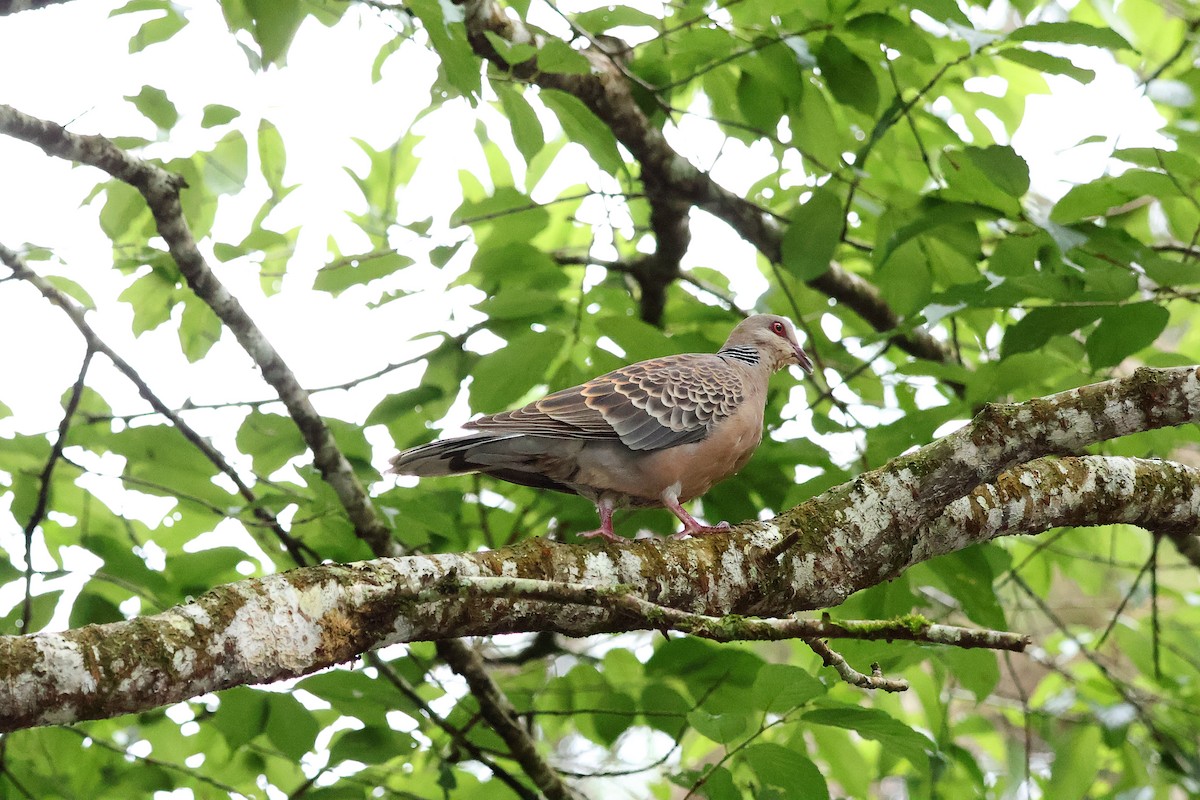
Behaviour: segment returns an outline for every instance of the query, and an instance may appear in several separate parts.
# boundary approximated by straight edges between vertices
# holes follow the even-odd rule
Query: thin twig
[[[54,469],[62,455],[68,433],[82,397],[86,378],[95,350],[88,344],[79,372],[64,410],[64,414],[58,427],[57,436],[50,453],[39,477],[39,490],[34,508],[24,528],[25,562],[25,592],[22,606],[21,623],[22,633],[29,633],[32,618],[33,536],[36,529],[42,522],[47,510]]]

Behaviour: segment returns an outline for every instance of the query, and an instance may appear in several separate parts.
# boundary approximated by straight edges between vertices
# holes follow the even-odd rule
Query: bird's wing
[[[554,438],[617,439],[632,450],[647,452],[705,439],[714,424],[733,413],[745,397],[740,373],[720,356],[687,354],[659,358],[633,364],[593,379],[581,385],[558,391],[517,410],[483,417],[468,423],[466,427],[491,432],[509,432]]]

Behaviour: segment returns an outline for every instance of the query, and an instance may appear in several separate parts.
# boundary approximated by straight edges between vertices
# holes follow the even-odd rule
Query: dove
[[[600,528],[579,535],[623,542],[611,526],[614,509],[666,507],[684,524],[677,537],[709,534],[730,529],[729,524],[703,525],[684,509],[683,504],[706,493],[712,486],[741,470],[761,442],[769,377],[790,364],[812,373],[813,363],[798,344],[793,324],[786,317],[763,314],[748,317],[735,327],[718,353],[669,355],[628,365],[514,410],[480,417],[465,424],[468,435],[436,441],[398,453],[390,460],[392,473],[428,477],[479,472],[516,484],[580,495],[597,506]]]

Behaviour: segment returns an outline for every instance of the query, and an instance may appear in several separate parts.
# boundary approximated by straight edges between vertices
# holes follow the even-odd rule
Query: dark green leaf
[[[941,579],[949,593],[960,602],[963,612],[976,623],[997,630],[1007,629],[1006,619],[993,587],[994,573],[979,544],[929,561],[928,566]]]
[[[924,770],[928,762],[927,754],[934,750],[933,744],[924,736],[898,720],[877,709],[872,709],[847,706],[817,709],[805,713],[802,718],[809,723],[842,728],[855,731],[864,738],[880,742],[885,749],[905,758],[917,769]]]
[[[499,85],[496,89],[505,114],[509,120],[514,141],[523,158],[528,164],[545,145],[544,135],[541,123],[535,112],[521,92],[507,86]],[[528,190],[534,188],[527,185]]]
[[[822,682],[802,668],[785,664],[765,664],[759,670],[752,689],[752,701],[755,708],[774,713],[786,713],[825,693],[826,689]]]
[[[879,89],[874,73],[869,64],[851,51],[838,37],[828,36],[818,52],[818,63],[826,83],[834,97],[838,102],[856,109],[866,115],[873,116],[879,107]]]
[[[352,760],[371,765],[386,764],[390,759],[406,757],[415,748],[416,743],[412,736],[406,733],[388,728],[384,725],[371,725],[362,729],[345,731],[333,742],[329,752],[329,764],[334,765],[346,760]]]
[[[232,751],[237,750],[263,732],[267,718],[267,694],[245,687],[235,687],[219,693],[220,704],[212,719],[212,723],[223,736]]]
[[[297,761],[313,747],[320,727],[313,714],[291,695],[269,694],[267,701],[268,713],[265,732],[271,743],[292,760]]]
[[[914,24],[903,22],[889,14],[879,13],[867,13],[849,20],[846,25],[847,31],[870,42],[881,43],[906,55],[910,55],[924,63],[936,63],[936,57],[925,38],[926,34]]]
[[[815,190],[808,201],[796,209],[782,239],[781,256],[783,265],[798,278],[807,281],[819,276],[828,270],[842,233],[843,211],[841,199],[833,189],[825,186]]]
[[[286,59],[286,53],[299,26],[305,16],[304,6],[301,0],[243,0],[245,7],[253,22],[252,33],[260,48],[262,61],[264,68],[273,64],[282,65]]]
[[[489,413],[501,411],[545,381],[550,365],[565,343],[561,337],[546,333],[530,332],[513,338],[506,346],[482,359],[474,371],[469,393],[472,408]]]
[[[778,744],[766,742],[749,746],[741,754],[763,785],[777,787],[785,792],[784,796],[809,800],[827,800],[830,796],[825,779],[815,764],[804,754]]]
[[[1084,306],[1038,308],[1030,311],[1019,321],[1007,329],[1001,345],[1002,358],[1039,349],[1052,337],[1075,331],[1095,321],[1103,311],[1102,307]]]
[[[696,731],[717,743],[729,743],[741,736],[747,729],[749,720],[745,714],[734,713],[722,714],[711,714],[703,710],[694,710],[687,715],[688,721]]]
[[[1169,320],[1168,310],[1151,302],[1109,307],[1103,311],[1099,324],[1088,337],[1085,347],[1092,367],[1097,369],[1116,365],[1125,358],[1152,344],[1165,328]]]

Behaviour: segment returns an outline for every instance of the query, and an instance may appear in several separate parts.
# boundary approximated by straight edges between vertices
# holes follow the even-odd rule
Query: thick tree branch
[[[731,533],[693,540],[563,545],[538,538],[496,551],[380,559],[347,565],[327,564],[219,587],[192,602],[153,616],[64,632],[0,638],[0,730],[108,716],[168,703],[231,685],[270,682],[350,660],[363,651],[398,642],[540,630],[576,635],[662,627],[662,619],[648,623],[615,603],[583,604],[484,596],[458,591],[464,577],[513,577],[583,584],[633,594],[656,606],[716,617],[752,613],[781,617],[803,609],[829,606],[924,558],[1003,535],[1033,533],[1058,525],[1135,524],[1154,531],[1200,527],[1200,470],[1162,461],[1089,456],[1081,458],[1046,459],[1018,467],[950,504],[945,513],[918,528],[911,540],[882,541],[855,534],[863,523],[841,510],[837,491],[827,493],[767,523],[747,523]],[[802,510],[808,527],[797,534],[806,543],[777,554],[771,551],[798,529],[793,521]],[[877,509],[878,495],[862,507]]]
[[[464,0],[468,39],[477,54],[529,83],[570,93],[586,104],[610,129],[641,165],[641,178],[652,203],[662,201],[672,208],[685,203],[701,208],[724,221],[772,262],[779,263],[784,227],[775,217],[721,186],[671,147],[660,129],[649,120],[634,98],[629,82],[609,57],[593,47],[585,51],[594,71],[586,75],[549,73],[538,69],[536,58],[510,67],[485,36],[489,32],[512,42],[535,43],[538,38],[521,23],[509,17],[495,0]],[[829,270],[807,284],[844,304],[881,332],[896,331],[904,322],[871,284],[831,263]],[[913,356],[936,361],[950,361],[951,351],[922,328],[897,336],[896,345]],[[673,247],[687,242],[676,236]]]

